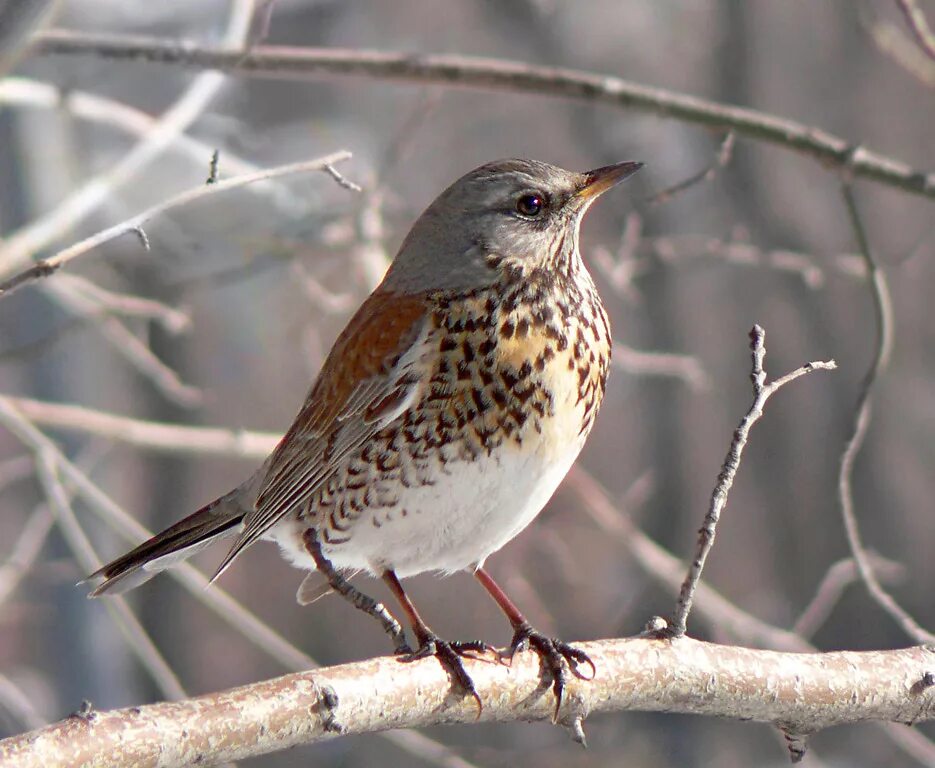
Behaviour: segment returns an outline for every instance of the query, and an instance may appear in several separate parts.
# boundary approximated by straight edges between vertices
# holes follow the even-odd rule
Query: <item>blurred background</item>
[[[31,401],[29,417],[124,510],[150,529],[162,528],[241,481],[259,461],[235,450],[201,455],[184,443],[157,450],[128,444],[129,429],[102,436],[94,412],[66,430],[45,403],[64,403],[142,420],[280,433],[289,425],[335,336],[379,278],[414,218],[443,187],[475,165],[505,156],[531,157],[582,170],[626,159],[643,160],[647,168],[594,207],[582,230],[582,247],[613,320],[616,364],[600,417],[575,471],[534,524],[489,561],[489,568],[537,626],[571,641],[636,634],[651,615],[670,613],[678,590],[632,550],[637,529],[678,558],[688,557],[733,430],[750,405],[748,330],[757,322],[767,330],[767,370],[775,377],[810,360],[835,358],[840,370],[801,378],[773,398],[753,433],[704,578],[740,609],[780,629],[794,628],[821,650],[891,648],[913,644],[837,563],[849,554],[836,499],[837,470],[855,399],[875,345],[873,311],[836,174],[807,157],[739,137],[712,178],[659,202],[653,195],[717,163],[725,134],[637,112],[542,96],[332,77],[297,82],[227,77],[150,64],[27,54],[0,84],[0,266],[47,255],[206,180],[214,148],[222,176],[350,149],[354,158],[337,169],[364,190],[356,194],[317,172],[206,196],[145,225],[149,248],[130,234],[86,254],[63,272],[0,301],[0,392]],[[305,0],[267,2],[66,0],[52,22],[56,27],[238,45],[253,43],[472,54],[589,70],[789,117],[927,170],[935,164],[935,62],[922,54],[894,2],[701,0],[685,3],[655,0],[398,2]],[[89,571],[74,554],[78,533],[47,510],[28,446],[6,430],[0,432],[0,738],[66,716],[86,699],[105,709],[171,696],[172,684],[145,669],[104,601],[89,602],[75,582]],[[923,625],[935,627],[932,503],[935,425],[932,201],[862,181],[855,187],[871,243],[890,280],[896,319],[895,357],[876,393],[872,424],[853,476],[856,510],[868,546],[882,558],[880,576]],[[763,725],[659,714],[625,713],[589,719],[587,752],[547,723],[445,727],[424,732],[452,752],[440,762],[420,742],[354,737],[248,761],[248,765],[451,765],[454,754],[476,766],[780,766],[789,761],[779,736]],[[141,627],[189,695],[213,691],[284,673],[284,665],[164,574],[128,596]],[[323,665],[388,653],[390,644],[374,624],[334,597],[300,609],[293,596],[302,576],[263,543],[240,558],[219,584],[271,628]],[[510,629],[488,597],[465,575],[411,579],[411,596],[440,635],[508,643]],[[894,732],[863,724],[816,735],[806,765],[918,766]],[[79,496],[73,512],[101,561],[122,554],[129,544],[94,504]],[[699,605],[689,633],[727,643],[771,647],[767,637],[742,636]],[[598,520],[587,509],[601,485],[614,510]],[[221,545],[192,561],[210,573],[224,555]],[[153,149],[160,119],[174,121],[161,148]],[[385,599],[382,584],[362,580],[361,585]],[[935,3],[919,4],[935,21]]]

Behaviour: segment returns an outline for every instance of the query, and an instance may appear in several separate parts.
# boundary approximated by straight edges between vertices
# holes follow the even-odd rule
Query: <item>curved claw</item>
[[[410,663],[414,661],[432,656],[436,657],[439,662],[462,692],[473,697],[478,707],[477,718],[479,719],[483,709],[483,705],[472,679],[464,667],[462,657],[475,659],[471,652],[485,651],[491,647],[481,641],[457,641],[451,642],[443,640],[436,636],[432,635],[425,638],[417,651],[399,654],[399,660],[404,663]]]
[[[553,722],[557,722],[568,678],[565,665],[573,675],[583,680],[592,680],[596,673],[596,666],[589,656],[583,651],[555,638],[550,638],[528,626],[516,629],[508,655],[510,662],[517,652],[530,649],[536,652],[552,677],[552,690],[556,700]],[[577,668],[586,663],[591,669],[590,677],[585,675]]]

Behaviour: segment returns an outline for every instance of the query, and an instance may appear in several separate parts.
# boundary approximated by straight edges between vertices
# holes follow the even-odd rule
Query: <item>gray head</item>
[[[405,293],[415,293],[437,289],[467,290],[496,283],[505,270],[559,269],[572,267],[577,256],[578,230],[583,214],[600,194],[636,172],[643,164],[635,162],[625,162],[582,173],[568,171],[546,163],[510,158],[483,165],[457,180],[434,200],[413,226],[403,243],[383,282],[383,289]]]

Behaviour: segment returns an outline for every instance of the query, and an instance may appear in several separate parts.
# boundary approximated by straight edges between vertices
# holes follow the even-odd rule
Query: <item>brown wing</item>
[[[245,527],[214,576],[219,576],[239,553],[258,539],[283,516],[303,503],[320,488],[347,454],[360,447],[414,402],[428,373],[425,362],[431,321],[425,296],[405,297],[378,292],[371,295],[359,309],[333,346],[299,414],[269,460],[267,475],[259,490],[254,510],[245,519]]]

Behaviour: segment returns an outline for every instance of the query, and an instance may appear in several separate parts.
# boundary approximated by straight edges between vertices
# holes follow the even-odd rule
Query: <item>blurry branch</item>
[[[289,670],[306,670],[317,666],[315,660],[290,643],[218,586],[209,584],[209,579],[188,563],[181,563],[166,573],[179,582],[190,594],[262,651]],[[136,544],[154,535],[133,519],[109,497],[83,472],[60,452],[53,442],[38,430],[15,406],[16,401],[0,395],[0,423],[36,453],[54,461],[57,473],[74,486],[90,509],[119,533]],[[473,764],[459,756],[449,748],[421,734],[402,731],[384,733],[384,738],[411,754],[445,768],[474,768]],[[270,442],[258,455],[265,456],[279,437],[252,434],[257,443],[265,438]],[[183,434],[186,444],[198,429],[185,428],[189,434]],[[235,431],[226,431],[236,437]]]
[[[77,118],[110,127],[135,137],[144,137],[157,127],[158,121],[147,113],[115,100],[78,90],[64,90],[54,85],[24,78],[8,77],[0,81],[0,105],[62,110]],[[214,148],[210,145],[184,133],[172,137],[166,148],[175,152],[201,167]],[[281,186],[261,181],[249,187],[252,191],[270,196],[280,208],[296,209],[294,196]],[[222,176],[240,175],[257,172],[259,167],[226,150],[219,171]]]
[[[763,416],[763,409],[768,399],[785,385],[798,378],[815,370],[832,370],[837,367],[834,361],[819,361],[811,362],[767,384],[765,366],[765,331],[756,324],[750,332],[752,359],[751,379],[754,397],[752,405],[737,427],[720,471],[699,535],[695,554],[681,587],[675,612],[669,625],[663,630],[668,636],[679,637],[684,635],[695,592],[700,581],[706,559],[714,543],[717,525],[721,513],[726,506],[734,478],[741,462],[743,451],[753,425]]]
[[[605,489],[579,465],[574,465],[562,486],[577,493],[585,511],[600,529],[620,542],[645,572],[667,589],[677,590],[684,575],[684,566],[677,558],[650,538],[636,526],[630,517],[613,502]],[[814,646],[798,634],[763,621],[738,607],[709,585],[701,582],[696,593],[694,615],[703,617],[714,630],[740,642],[792,653],[805,653],[817,651]],[[922,733],[894,723],[878,723],[879,727],[893,743],[924,766],[935,767],[935,745]]]
[[[162,361],[142,339],[131,331],[118,317],[101,311],[97,303],[86,294],[75,290],[70,284],[51,281],[44,286],[46,293],[54,297],[61,306],[72,313],[92,320],[95,328],[138,373],[151,382],[160,393],[169,400],[184,407],[198,406],[202,401],[204,395],[199,388],[185,383],[176,371]],[[23,285],[28,279],[19,280],[22,275],[31,275],[32,269],[13,279],[17,285]],[[0,289],[0,299],[5,295]]]
[[[19,535],[13,544],[12,549],[0,566],[0,607],[16,589],[24,576],[36,560],[44,545],[52,528],[53,518],[47,505],[41,504],[34,509]]]
[[[819,129],[756,110],[726,105],[597,73],[504,60],[444,54],[434,55],[322,48],[257,47],[246,53],[193,43],[138,36],[95,35],[55,29],[39,35],[36,51],[45,54],[94,56],[120,60],[147,61],[191,67],[217,69],[246,75],[276,78],[308,79],[323,76],[357,76],[406,82],[430,83],[580,99],[641,111],[725,131],[733,131],[739,136],[767,142],[814,158],[831,168],[848,169],[857,177],[870,179],[912,193],[935,198],[935,174],[916,170],[904,162],[876,153]]]
[[[87,764],[160,764],[182,766],[244,758],[346,735],[450,723],[474,724],[478,714],[473,700],[452,697],[450,678],[433,658],[405,665],[390,656],[283,677],[171,704],[159,704],[76,717],[0,742],[0,760],[6,768],[48,768]],[[563,725],[590,714],[627,711],[679,712],[767,722],[797,733],[813,733],[830,726],[868,720],[914,723],[935,717],[935,653],[923,647],[887,651],[790,654],[716,645],[685,638],[673,641],[632,638],[579,644],[596,663],[595,679],[570,683],[561,715]],[[550,720],[554,707],[548,685],[543,686],[537,655],[520,652],[509,666],[477,660],[464,660],[484,703],[481,722]]]
[[[0,673],[0,708],[4,709],[27,727],[31,729],[40,728],[48,722],[36,709],[30,698],[20,687],[4,674]]]
[[[845,179],[841,188],[844,201],[857,243],[865,262],[873,305],[877,336],[872,363],[863,380],[853,412],[850,436],[841,455],[838,479],[838,499],[849,546],[860,576],[873,600],[916,642],[935,644],[935,635],[922,627],[901,607],[879,582],[862,541],[855,509],[852,481],[854,464],[863,444],[871,420],[871,396],[876,383],[886,368],[892,353],[894,329],[893,310],[886,276],[875,261],[857,204],[850,181]]]
[[[916,0],[896,0],[897,5],[904,15],[909,26],[919,45],[929,58],[935,60],[935,36],[928,24],[925,14],[918,6]]]
[[[652,205],[661,204],[669,201],[675,196],[699,184],[711,181],[717,176],[718,172],[728,164],[732,156],[736,135],[733,130],[727,132],[719,147],[718,153],[713,163],[685,180],[662,190],[652,195],[647,201]]]
[[[333,167],[335,163],[351,158],[350,152],[340,151],[321,158],[262,170],[254,173],[230,178],[210,184],[203,184],[185,191],[159,203],[128,219],[91,236],[60,251],[51,257],[37,261],[33,266],[0,283],[0,296],[8,294],[27,283],[50,275],[74,259],[111,240],[129,233],[137,233],[146,222],[173,209],[187,205],[202,197],[238,188],[256,181],[312,171],[323,171],[335,178],[344,187],[357,188],[342,178]]]
[[[47,402],[23,398],[5,397],[5,401],[32,423],[54,429],[100,436],[119,442],[154,450],[182,454],[201,454],[259,459],[265,458],[272,450],[282,435],[221,428],[195,427],[135,419],[74,405]]]
[[[59,527],[76,560],[85,572],[96,570],[101,564],[73,512],[68,492],[58,477],[55,457],[47,452],[39,451],[36,456],[37,473],[49,505],[55,516]],[[182,699],[187,695],[179,680],[128,605],[124,598],[119,597],[113,601],[108,601],[106,608],[131,649],[164,696],[174,699]]]
[[[172,307],[153,299],[129,294],[123,294],[110,291],[81,276],[69,274],[60,274],[56,280],[73,293],[77,293],[95,303],[101,313],[146,319],[159,324],[168,334],[175,335],[188,330],[191,326],[191,317],[188,311]]]
[[[804,638],[812,637],[825,622],[846,588],[856,582],[862,582],[853,557],[848,557],[833,563],[827,570],[812,599],[794,623],[792,631]],[[892,582],[902,579],[907,571],[903,564],[882,557],[868,550],[867,554],[875,572],[881,580]]]
[[[0,78],[15,65],[27,50],[34,33],[49,23],[59,4],[59,0],[0,0]]]
[[[644,236],[642,230],[642,217],[634,211],[627,216],[620,244],[615,253],[603,247],[594,247],[589,255],[595,266],[608,280],[616,291],[631,300],[638,300],[639,296],[633,285],[635,279],[650,270],[656,261],[669,265],[677,265],[704,256],[715,258],[733,266],[744,267],[759,267],[792,274],[800,278],[806,287],[817,290],[826,283],[826,268],[816,263],[817,257],[810,254],[783,249],[763,249],[749,242],[743,229],[739,227],[726,239],[704,235],[678,235]],[[845,276],[865,280],[866,269],[862,256],[852,253],[842,253],[823,258],[832,270]]]
[[[612,366],[635,376],[658,376],[678,378],[693,389],[705,389],[710,384],[710,378],[696,357],[685,354],[638,350],[626,345],[615,344]]]
[[[198,118],[224,85],[226,76],[218,72],[203,72],[193,79],[185,91],[152,125],[142,138],[120,160],[98,175],[90,177],[79,189],[73,191],[52,210],[19,230],[7,236],[0,248],[0,275],[6,275],[21,267],[50,244],[89,216],[116,191],[131,181],[167,148]],[[220,50],[240,51],[246,42],[253,16],[254,0],[232,0],[230,13]]]
[[[626,513],[616,506],[603,486],[581,466],[576,463],[568,473],[562,487],[575,493],[583,506],[583,510],[603,532],[614,537],[636,561],[642,570],[667,589],[677,590],[685,576],[684,563],[645,534]],[[815,650],[807,641],[790,631],[768,624],[736,606],[711,586],[703,582],[697,588],[695,613],[700,615],[712,626],[740,642],[788,652],[806,652]]]
[[[885,21],[865,20],[860,16],[861,23],[867,30],[873,42],[879,50],[925,85],[931,87],[935,86],[935,63],[899,28],[894,24]]]

